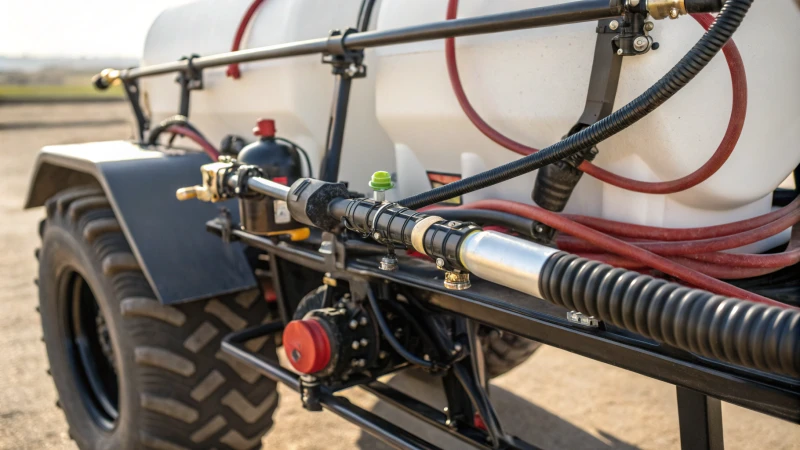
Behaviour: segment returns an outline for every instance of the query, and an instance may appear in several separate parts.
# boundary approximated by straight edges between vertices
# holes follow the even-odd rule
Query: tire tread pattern
[[[256,291],[185,304],[166,306],[157,301],[136,260],[102,191],[95,187],[81,187],[63,191],[46,202],[47,218],[41,229],[42,234],[47,226],[66,227],[89,248],[101,267],[117,298],[128,342],[120,345],[132,345],[142,416],[139,420],[139,446],[156,449],[177,450],[192,448],[249,449],[260,447],[261,438],[272,425],[272,415],[278,403],[277,384],[219,351],[221,338],[232,331],[269,321],[268,307]],[[261,352],[274,358],[275,340],[269,337]]]

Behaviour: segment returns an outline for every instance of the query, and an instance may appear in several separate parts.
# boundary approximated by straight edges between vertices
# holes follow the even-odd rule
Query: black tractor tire
[[[479,338],[483,348],[485,362],[487,374],[490,378],[494,378],[506,373],[526,361],[541,345],[541,343],[509,333],[494,329],[490,329],[486,332],[481,334]]]
[[[50,369],[59,397],[56,403],[65,413],[70,435],[81,449],[124,449],[147,448],[171,450],[198,448],[252,449],[261,447],[261,438],[272,425],[272,415],[279,401],[275,383],[220,351],[220,339],[230,332],[269,321],[269,307],[257,291],[171,306],[160,304],[140,268],[102,191],[96,187],[82,187],[62,191],[46,203],[47,215],[40,228],[42,247],[39,254],[39,305]],[[275,340],[267,337],[247,343],[251,350],[275,357]]]

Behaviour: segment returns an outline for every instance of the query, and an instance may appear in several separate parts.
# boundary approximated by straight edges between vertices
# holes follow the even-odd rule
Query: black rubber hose
[[[727,0],[713,25],[684,57],[662,78],[637,98],[605,118],[553,145],[520,159],[484,172],[399,201],[401,205],[412,209],[416,209],[453,198],[499,183],[535,170],[563,159],[583,150],[592,147],[622,131],[646,116],[674,95],[694,78],[712,59],[728,41],[739,26],[754,0]]]
[[[425,213],[430,215],[442,217],[443,219],[467,222],[474,222],[483,225],[497,225],[505,227],[511,230],[529,237],[533,237],[535,231],[536,221],[512,214],[497,211],[470,209],[445,209],[427,210]]]
[[[385,319],[381,311],[376,298],[371,289],[367,289],[367,296],[373,311],[375,319],[385,338],[396,352],[410,363],[428,369],[434,369],[438,367],[433,362],[424,360],[414,355],[409,351],[397,340]]]
[[[777,374],[800,377],[800,310],[768,306],[744,300],[717,295],[701,290],[687,287],[561,252],[550,257],[544,265],[540,280],[540,288],[543,298],[555,304],[593,316],[606,322],[667,344],[705,357]]]
[[[186,127],[206,141],[209,142],[207,138],[193,125],[189,122],[187,117],[182,115],[176,115],[166,119],[161,122],[148,133],[147,145],[155,145],[160,135],[170,127],[176,125]]]

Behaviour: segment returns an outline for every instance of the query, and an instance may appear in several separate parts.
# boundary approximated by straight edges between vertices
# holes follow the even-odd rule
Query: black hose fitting
[[[530,172],[563,159],[583,150],[590,148],[611,137],[639,121],[668,100],[692,80],[704,68],[729,40],[733,34],[737,30],[754,0],[727,0],[713,25],[684,57],[662,78],[637,98],[605,118],[557,143],[530,155],[487,171],[399,201],[404,206],[414,209],[440,202],[499,183]]]
[[[543,297],[552,303],[593,316],[617,326],[670,345],[705,357],[777,374],[800,377],[800,310],[786,309],[718,295],[669,282],[561,252],[551,256],[545,264],[540,277],[540,289]]]

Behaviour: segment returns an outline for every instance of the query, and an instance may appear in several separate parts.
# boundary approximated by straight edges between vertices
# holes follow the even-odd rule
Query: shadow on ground
[[[598,430],[598,436],[588,433],[545,409],[522,398],[503,388],[492,386],[490,393],[494,405],[506,432],[540,448],[549,449],[593,450],[598,449],[633,450],[640,449],[623,441],[608,433]],[[377,402],[372,412],[407,430],[412,430],[421,438],[444,449],[457,449],[466,448],[464,443],[409,416],[383,402]],[[393,387],[434,406],[443,407],[445,402],[435,380],[426,380],[419,376],[406,377],[397,376],[386,383]],[[388,449],[391,448],[363,431],[357,443],[360,449]]]

